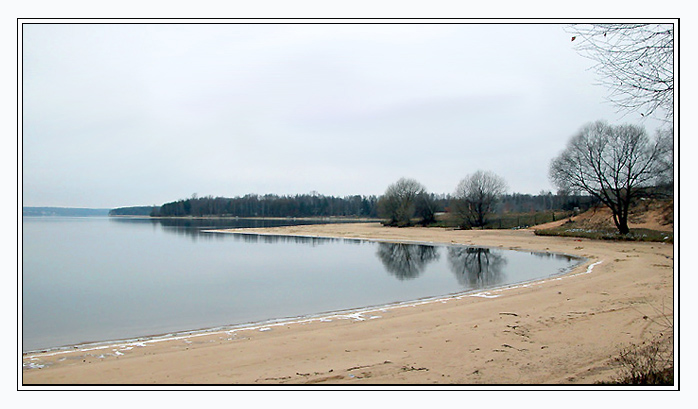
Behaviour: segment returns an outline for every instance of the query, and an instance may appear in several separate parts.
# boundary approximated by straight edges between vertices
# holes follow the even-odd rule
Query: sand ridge
[[[249,229],[243,231],[270,234],[467,244],[525,250],[557,252],[585,257],[589,260],[565,276],[519,286],[385,308],[377,308],[294,321],[211,332],[149,342],[110,345],[99,349],[70,351],[57,354],[35,354],[23,356],[22,385],[175,385],[310,385],[314,384],[369,385],[495,385],[588,384],[613,378],[617,372],[612,359],[621,345],[643,342],[663,330],[664,315],[672,315],[674,298],[673,244],[599,241],[584,239],[535,236],[532,230],[478,230],[462,231],[437,228],[388,228],[376,223],[356,223]]]

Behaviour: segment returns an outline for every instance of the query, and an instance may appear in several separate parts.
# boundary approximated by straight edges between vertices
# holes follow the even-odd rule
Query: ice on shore
[[[470,294],[469,296],[475,297],[490,298],[495,298],[500,296],[500,294],[492,294],[488,292],[484,292],[480,293]]]

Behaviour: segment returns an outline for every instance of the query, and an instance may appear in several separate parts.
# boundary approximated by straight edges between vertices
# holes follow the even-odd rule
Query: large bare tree
[[[378,210],[381,217],[388,219],[387,225],[403,227],[411,225],[411,220],[416,214],[417,210],[423,211],[426,202],[429,198],[424,186],[415,180],[406,178],[402,178],[390,185],[378,203]]]
[[[561,190],[576,192],[585,192],[597,198],[611,209],[615,225],[621,234],[629,234],[628,219],[629,209],[632,202],[647,193],[647,188],[662,181],[671,168],[671,164],[666,161],[667,150],[672,145],[666,141],[672,134],[660,131],[655,138],[650,138],[643,127],[632,125],[612,126],[601,120],[584,126],[569,142],[565,150],[551,162],[550,177],[553,183]]]
[[[575,24],[568,27],[567,31],[571,34],[577,50],[580,54],[597,62],[594,68],[600,78],[600,83],[610,89],[609,99],[623,110],[636,111],[646,117],[656,113],[658,118],[669,122],[673,121],[674,83],[674,24],[653,24],[643,23],[641,24]]]
[[[455,192],[453,201],[455,213],[459,220],[459,224],[464,228],[471,227],[483,227],[487,222],[487,215],[493,211],[494,206],[505,192],[507,188],[507,184],[503,178],[491,172],[487,171],[479,171],[467,176],[459,182]]]

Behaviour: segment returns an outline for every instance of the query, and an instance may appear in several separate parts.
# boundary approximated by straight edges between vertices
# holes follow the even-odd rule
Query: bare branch
[[[572,34],[578,53],[597,62],[594,68],[600,79],[600,84],[610,88],[609,99],[622,110],[637,112],[646,117],[662,111],[664,115],[662,119],[670,123],[673,119],[674,83],[674,24],[575,24],[568,27],[567,31]]]

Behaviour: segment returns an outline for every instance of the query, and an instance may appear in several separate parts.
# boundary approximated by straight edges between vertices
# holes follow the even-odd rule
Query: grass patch
[[[542,236],[550,236],[573,237],[601,240],[643,241],[656,242],[673,243],[673,232],[668,232],[646,229],[631,229],[628,234],[621,234],[614,230],[600,229],[591,229],[579,227],[569,222],[557,228],[536,230],[534,234]]]

